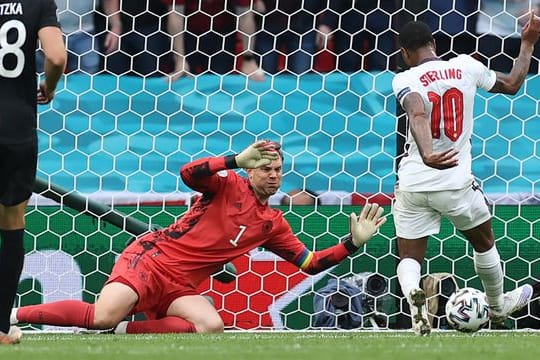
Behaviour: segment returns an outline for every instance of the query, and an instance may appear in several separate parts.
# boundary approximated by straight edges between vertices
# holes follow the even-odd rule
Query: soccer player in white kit
[[[520,52],[509,75],[492,71],[469,55],[460,55],[445,62],[437,57],[435,44],[430,28],[423,22],[415,21],[405,24],[398,35],[403,59],[410,69],[396,75],[393,81],[393,91],[407,115],[409,127],[405,153],[399,165],[393,209],[400,261],[397,267],[397,275],[402,290],[410,305],[413,329],[417,335],[428,335],[431,330],[427,312],[425,292],[420,288],[421,264],[424,258],[429,236],[438,233],[442,216],[447,217],[473,246],[475,271],[481,280],[490,308],[490,317],[493,322],[501,322],[512,313],[525,306],[531,299],[533,291],[531,285],[525,285],[507,293],[503,293],[503,273],[491,225],[491,215],[482,192],[475,183],[471,170],[471,137],[473,126],[473,105],[477,87],[493,93],[515,94],[521,87],[528,71],[533,50],[540,33],[540,19],[531,12],[527,23],[522,30]]]

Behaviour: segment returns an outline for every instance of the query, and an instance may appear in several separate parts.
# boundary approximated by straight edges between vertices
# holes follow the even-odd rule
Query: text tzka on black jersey
[[[37,81],[35,66],[35,55],[38,38],[38,32],[41,28],[49,26],[59,26],[56,14],[56,5],[54,0],[0,0],[0,143],[6,144],[26,142],[36,137],[36,122]]]

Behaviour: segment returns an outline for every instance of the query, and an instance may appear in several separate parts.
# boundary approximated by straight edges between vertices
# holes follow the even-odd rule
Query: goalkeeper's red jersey
[[[228,169],[237,167],[233,156],[225,157],[205,158],[187,164],[181,168],[182,179],[191,188],[203,194],[181,218],[165,229],[159,230],[151,236],[145,236],[131,245],[140,248],[141,243],[144,249],[152,254],[145,259],[151,259],[154,269],[174,279],[182,279],[194,287],[209,276],[219,270],[226,263],[258,247],[264,247],[309,273],[316,273],[338,263],[357,249],[350,240],[343,242],[324,250],[312,252],[294,235],[290,226],[279,209],[275,209],[259,202],[248,180]]]

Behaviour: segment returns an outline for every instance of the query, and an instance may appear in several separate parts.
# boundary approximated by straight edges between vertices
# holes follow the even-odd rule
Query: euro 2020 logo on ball
[[[450,297],[446,305],[446,315],[448,323],[452,328],[462,332],[475,332],[486,326],[489,321],[489,307],[484,294],[479,290],[472,288],[462,288],[453,293]]]

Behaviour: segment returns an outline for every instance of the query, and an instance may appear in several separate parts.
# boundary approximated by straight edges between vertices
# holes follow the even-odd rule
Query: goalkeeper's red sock
[[[194,324],[182,318],[174,316],[169,316],[156,320],[130,321],[129,322],[125,321],[120,323],[116,328],[114,332],[117,333],[137,334],[146,333],[195,333],[196,331]]]
[[[16,319],[11,319],[20,322],[18,323],[40,324],[59,326],[74,326],[83,328],[92,329],[94,321],[94,304],[90,304],[85,302],[74,300],[66,300],[45,304],[35,305],[22,307],[17,310],[15,315]]]

